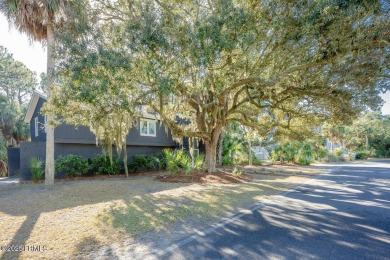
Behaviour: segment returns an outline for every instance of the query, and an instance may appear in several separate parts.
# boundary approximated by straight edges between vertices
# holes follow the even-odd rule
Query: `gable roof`
[[[43,94],[39,92],[35,91],[33,93],[30,101],[28,107],[24,120],[25,123],[30,123],[35,110],[39,100],[40,97],[46,101],[47,101],[47,97]],[[145,112],[147,111],[142,111],[141,114],[141,118],[149,119],[160,120],[160,118],[158,115],[151,113]]]
[[[29,123],[31,120],[38,102],[39,98],[41,98],[45,100],[47,100],[47,97],[43,94],[36,91],[33,92],[33,93],[30,101],[28,107],[24,120],[25,123]]]

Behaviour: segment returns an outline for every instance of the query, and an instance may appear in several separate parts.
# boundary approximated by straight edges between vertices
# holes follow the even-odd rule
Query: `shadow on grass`
[[[122,201],[122,205],[114,208],[104,213],[101,219],[105,226],[109,226],[133,236],[150,231],[157,232],[164,231],[173,225],[179,223],[183,223],[190,218],[199,220],[203,222],[209,219],[216,220],[216,217],[223,217],[228,212],[234,212],[240,209],[243,205],[247,206],[252,204],[257,196],[278,194],[283,191],[294,186],[289,183],[280,182],[274,186],[267,183],[258,182],[254,183],[249,183],[219,186],[214,186],[206,188],[201,191],[190,191],[177,196],[157,194],[149,194]]]
[[[0,237],[0,241],[7,241],[6,244],[0,244],[0,246],[7,248],[11,246],[28,246],[27,243],[31,243],[30,236],[34,230],[38,221],[43,214],[48,217],[47,213],[55,213],[62,210],[75,208],[85,206],[124,200],[147,193],[154,193],[187,186],[187,184],[176,184],[162,183],[154,181],[152,175],[140,178],[100,180],[58,183],[51,187],[47,187],[42,184],[26,184],[15,187],[4,189],[0,189],[0,215],[4,213],[4,218],[0,220],[1,227],[5,231],[9,231],[12,237],[6,237],[6,232],[1,232]],[[0,259],[19,259],[24,251],[16,252],[0,252]],[[13,221],[13,217],[25,217],[24,221],[19,226],[14,223],[8,223],[5,221]],[[93,237],[88,237],[86,243],[80,245],[80,249],[84,250],[87,248],[82,246],[86,244],[92,245],[97,242]],[[38,241],[33,241],[34,245],[39,244],[47,247],[50,252],[52,245],[43,245]],[[68,216],[64,215],[63,225],[67,226],[73,224],[66,221]],[[59,241],[50,241],[53,245],[57,245]],[[62,235],[58,233],[58,239],[63,239]],[[46,224],[43,218],[40,223]],[[10,230],[11,226],[16,227],[14,230]],[[48,252],[41,252],[42,256]],[[40,226],[41,230],[45,230]],[[34,251],[34,256],[37,256]]]

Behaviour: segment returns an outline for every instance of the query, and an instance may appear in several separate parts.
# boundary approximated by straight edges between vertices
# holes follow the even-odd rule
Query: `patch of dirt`
[[[169,175],[157,176],[155,179],[162,182],[185,183],[191,183],[214,184],[223,184],[240,183],[253,181],[251,175],[244,173],[240,175],[235,175],[229,172],[222,171],[218,171],[214,173],[200,172],[193,173],[190,175],[186,175],[183,173],[178,173],[173,175]]]

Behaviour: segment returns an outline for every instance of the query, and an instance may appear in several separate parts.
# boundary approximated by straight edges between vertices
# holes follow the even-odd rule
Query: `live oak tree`
[[[103,88],[92,89],[87,83],[98,78],[101,84],[105,80],[97,71],[116,70],[132,80],[125,84],[122,80],[115,84],[115,78],[108,73],[104,75],[113,87],[128,89],[137,102],[120,103],[124,107],[147,106],[150,110],[156,112],[177,138],[184,136],[202,139],[206,147],[206,163],[208,171],[215,171],[216,145],[223,128],[230,122],[236,122],[258,131],[262,137],[270,133],[276,135],[299,134],[312,129],[326,118],[339,122],[353,117],[363,110],[377,107],[380,102],[378,94],[390,86],[374,84],[379,80],[388,77],[387,69],[389,54],[389,20],[386,15],[387,1],[350,1],[346,0],[308,1],[192,0],[181,1],[159,0],[140,0],[122,1],[96,0],[92,14],[95,22],[82,34],[62,46],[62,73],[69,100],[78,104],[91,105],[93,99],[103,99],[116,100],[116,94],[108,92]],[[90,37],[99,31],[101,37]],[[123,57],[130,66],[123,66]]]
[[[55,62],[54,57],[55,38],[54,35],[56,28],[60,28],[66,23],[72,23],[76,20],[78,21],[82,19],[83,1],[75,0],[0,0],[0,12],[4,13],[11,25],[15,26],[20,32],[24,33],[33,41],[37,41],[45,43],[47,47],[47,97],[50,101],[50,86],[54,84],[54,78],[53,74]],[[45,185],[54,185],[54,128],[50,126],[53,120],[52,113],[47,112],[47,118],[49,125],[46,132],[46,150],[45,173]]]

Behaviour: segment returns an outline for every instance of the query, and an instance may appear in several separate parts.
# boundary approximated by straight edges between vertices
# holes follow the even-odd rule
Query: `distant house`
[[[252,149],[257,159],[262,160],[268,160],[270,156],[268,151],[265,147],[259,146],[254,146]]]
[[[27,180],[31,179],[31,173],[28,167],[28,162],[31,157],[45,158],[46,144],[46,127],[47,119],[41,112],[41,108],[46,101],[46,97],[38,92],[34,92],[30,101],[24,121],[30,124],[31,142],[21,142],[19,150],[19,156],[11,156],[19,160],[18,167],[13,167],[12,171],[9,176],[17,176]],[[160,152],[165,148],[176,148],[180,146],[172,139],[171,131],[165,131],[164,126],[160,124],[159,119],[154,115],[150,114],[146,114],[138,120],[140,125],[131,129],[127,137],[127,151],[129,159],[136,154],[154,154]],[[102,152],[101,147],[97,147],[95,136],[87,126],[73,126],[65,123],[56,127],[54,132],[55,150],[55,158],[64,155],[73,154],[82,156],[87,158],[91,158]],[[184,138],[182,146],[188,150],[188,138]],[[196,149],[202,149],[202,147],[195,146]],[[15,154],[15,148],[11,153]],[[14,166],[16,162],[11,162]]]

